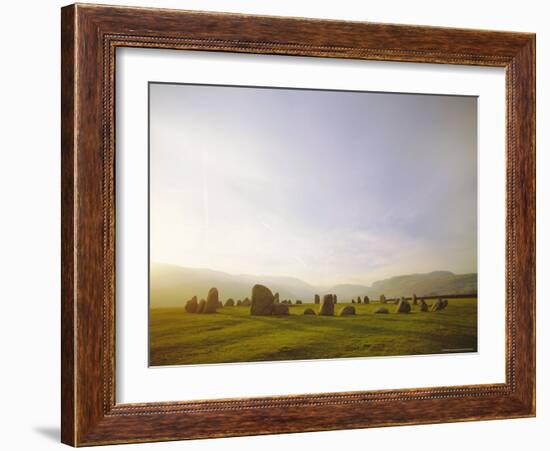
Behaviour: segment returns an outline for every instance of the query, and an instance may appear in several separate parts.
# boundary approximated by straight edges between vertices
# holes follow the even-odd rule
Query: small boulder
[[[316,315],[315,311],[311,308],[310,309],[309,307],[305,309],[303,313],[305,315]]]
[[[266,287],[262,285],[258,284],[253,286],[252,293],[252,300],[250,312],[251,315],[260,316],[268,316],[272,314],[274,304],[274,297],[271,291]]]
[[[225,302],[225,306],[227,307],[231,307],[235,305],[234,299],[230,298]]]
[[[324,316],[333,316],[334,314],[334,302],[333,295],[329,294],[325,295],[324,294],[323,300],[320,306],[320,310],[319,315]]]
[[[349,316],[354,315],[356,314],[356,310],[354,306],[348,305],[349,306],[345,306],[339,311],[338,316]]]
[[[396,313],[410,313],[411,309],[411,306],[408,301],[403,298],[402,297],[397,306]]]
[[[389,312],[387,308],[383,307],[380,307],[373,312],[376,314],[388,314]]]
[[[196,313],[197,311],[198,305],[197,298],[198,297],[194,296],[189,300],[188,300],[185,306],[185,309],[187,313]]]
[[[276,304],[274,303],[272,307],[272,315],[277,316],[288,316],[289,314],[289,310],[288,305],[280,303]]]
[[[211,288],[208,293],[204,309],[204,310],[201,312],[206,314],[215,313],[220,303],[218,295],[218,291],[217,288]]]

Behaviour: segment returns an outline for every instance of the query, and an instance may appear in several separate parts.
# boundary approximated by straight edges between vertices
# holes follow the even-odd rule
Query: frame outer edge
[[[516,155],[517,175],[521,185],[517,187],[516,199],[517,209],[517,238],[519,242],[515,264],[518,274],[517,281],[517,300],[520,305],[516,324],[518,328],[517,337],[520,349],[530,351],[517,353],[518,366],[521,382],[517,393],[528,416],[536,416],[536,247],[536,71],[536,35],[532,33],[528,42],[516,56],[512,64],[516,69],[517,101],[516,121],[514,125],[516,136]]]
[[[73,5],[62,8],[62,109],[62,341],[61,345],[62,415],[62,442],[73,446],[189,439],[386,426],[534,416],[534,384],[535,369],[534,350],[534,273],[535,240],[534,219],[535,183],[534,112],[534,35],[509,33],[480,32],[497,47],[493,51],[501,59],[489,61],[487,65],[507,66],[512,60],[517,69],[518,102],[513,127],[518,148],[514,171],[519,182],[526,185],[515,194],[519,220],[515,234],[524,243],[513,264],[517,268],[518,294],[518,348],[523,355],[518,355],[518,391],[494,399],[495,405],[490,411],[482,397],[473,396],[465,409],[453,413],[459,398],[438,399],[427,397],[405,406],[412,412],[426,403],[447,408],[449,414],[441,418],[409,419],[402,417],[384,421],[376,417],[350,420],[348,409],[365,414],[353,404],[336,404],[334,409],[342,412],[342,423],[329,427],[319,425],[327,407],[311,407],[316,413],[312,422],[302,425],[269,424],[290,411],[285,406],[265,407],[271,417],[256,427],[257,412],[248,412],[249,424],[237,424],[224,433],[215,427],[229,418],[231,409],[215,409],[210,413],[191,412],[184,414],[142,412],[135,416],[109,411],[104,390],[105,378],[110,368],[101,367],[105,354],[105,320],[98,309],[101,301],[100,281],[106,275],[99,270],[96,262],[107,257],[96,244],[106,217],[100,218],[96,209],[107,186],[97,184],[102,175],[100,169],[108,163],[100,153],[102,120],[101,106],[105,100],[101,93],[102,79],[97,65],[105,64],[102,40],[111,31],[151,33],[158,29],[177,36],[181,34],[180,14],[173,22],[168,10],[141,9],[147,18],[138,18],[136,10],[96,5]],[[202,13],[196,16],[197,21],[182,20],[199,34],[199,40],[207,41],[199,23],[228,16],[223,14]],[[458,55],[453,64],[486,65],[469,55]],[[384,415],[396,402],[388,404],[373,403],[372,408]],[[394,27],[404,32],[413,28],[420,33],[425,27],[391,26],[379,24],[383,30]],[[260,42],[272,32],[264,27],[263,31],[251,28]],[[360,24],[331,22],[331,28],[345,26],[346,33]],[[268,43],[258,53],[267,53],[283,44]],[[423,62],[434,62],[435,56],[426,54],[418,58]],[[336,57],[355,58],[350,53],[328,52]],[[414,53],[414,45],[408,43],[403,52]],[[488,47],[478,35],[475,46]],[[456,33],[472,37],[472,32],[457,29]],[[297,26],[308,21],[288,18]],[[236,45],[228,49],[215,51],[243,51]],[[304,55],[316,53],[305,44]],[[307,408],[306,404],[294,408],[297,416],[300,409]],[[392,53],[389,59],[396,60],[404,58]],[[378,40],[386,37],[375,28]],[[448,48],[443,50],[444,55],[453,53]],[[479,406],[485,411],[473,414]],[[286,18],[280,18],[280,23],[285,26]],[[86,118],[79,122],[79,112]],[[269,25],[270,17],[262,18]],[[319,29],[325,23],[319,19]],[[445,29],[438,33],[454,31]]]
[[[76,44],[76,9],[75,4],[61,8],[61,198],[61,442],[76,447],[77,426],[76,421],[76,392],[77,388],[75,364],[76,352],[76,311],[75,304],[76,300],[75,255],[76,246],[75,227],[76,135],[75,131],[77,110],[76,101],[76,60],[75,56]]]

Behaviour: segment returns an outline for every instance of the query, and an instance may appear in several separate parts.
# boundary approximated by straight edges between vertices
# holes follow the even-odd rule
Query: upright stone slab
[[[203,313],[207,314],[214,313],[215,313],[220,303],[217,288],[211,288],[208,293]]]
[[[384,294],[381,294],[379,299],[381,304],[386,304],[386,299]]]
[[[225,302],[225,306],[227,307],[231,307],[235,305],[234,299],[230,298]]]
[[[205,306],[206,304],[206,300],[203,299],[202,298],[198,304],[198,305],[196,313],[204,313]]]
[[[408,301],[403,298],[402,297],[397,306],[396,313],[410,313],[411,309],[411,305],[408,302]]]
[[[443,300],[440,298],[435,301],[430,308],[430,311],[433,312],[442,310],[445,308]]]
[[[252,301],[251,305],[250,314],[256,316],[268,316],[272,314],[275,303],[273,294],[268,288],[262,285],[257,284],[253,286],[252,293]]]
[[[325,295],[324,294],[323,300],[320,306],[320,310],[319,315],[324,316],[333,316],[334,314],[334,300],[333,295],[329,294]]]
[[[427,303],[423,300],[425,299],[420,299],[420,308],[421,312],[427,312],[429,311],[429,307]]]
[[[418,303],[417,297],[416,294],[413,294],[412,297],[412,303],[413,305],[417,305]]]
[[[370,300],[368,296],[364,296],[364,298],[363,303],[365,304],[369,304],[370,302]]]
[[[198,297],[194,296],[189,300],[188,300],[185,306],[185,309],[187,313],[195,313],[197,312],[198,304],[197,298]]]
[[[314,299],[314,303],[316,304],[320,304],[320,298],[318,294],[315,294]]]

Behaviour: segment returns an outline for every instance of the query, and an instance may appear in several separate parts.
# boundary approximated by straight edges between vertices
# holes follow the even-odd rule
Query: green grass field
[[[423,313],[415,306],[410,314],[393,314],[396,305],[387,304],[390,314],[373,314],[380,304],[356,305],[357,315],[345,317],[326,317],[301,314],[306,307],[313,307],[317,311],[318,307],[311,304],[296,305],[290,306],[290,317],[272,317],[250,316],[250,307],[226,307],[219,309],[217,313],[206,315],[186,313],[183,308],[159,308],[150,310],[150,366],[267,361],[410,355],[477,351],[477,298],[472,298],[450,299],[448,307],[444,311]],[[346,304],[337,303],[336,313]]]

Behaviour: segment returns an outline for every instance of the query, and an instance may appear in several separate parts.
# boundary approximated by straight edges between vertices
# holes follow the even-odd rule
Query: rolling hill
[[[371,286],[347,284],[336,285],[329,288],[316,287],[299,279],[291,277],[236,275],[214,270],[198,268],[188,268],[165,264],[153,264],[150,269],[151,307],[171,307],[180,306],[193,295],[203,299],[211,287],[218,288],[222,301],[228,298],[241,299],[250,296],[252,286],[258,283],[268,286],[274,293],[279,292],[281,299],[299,299],[305,302],[313,302],[314,294],[336,293],[341,301],[354,297],[367,295],[375,298],[384,293],[387,297],[408,296],[415,292],[418,296],[444,294],[469,294],[477,292],[477,273],[457,275],[448,271],[437,271],[421,274],[402,275],[374,282]]]

